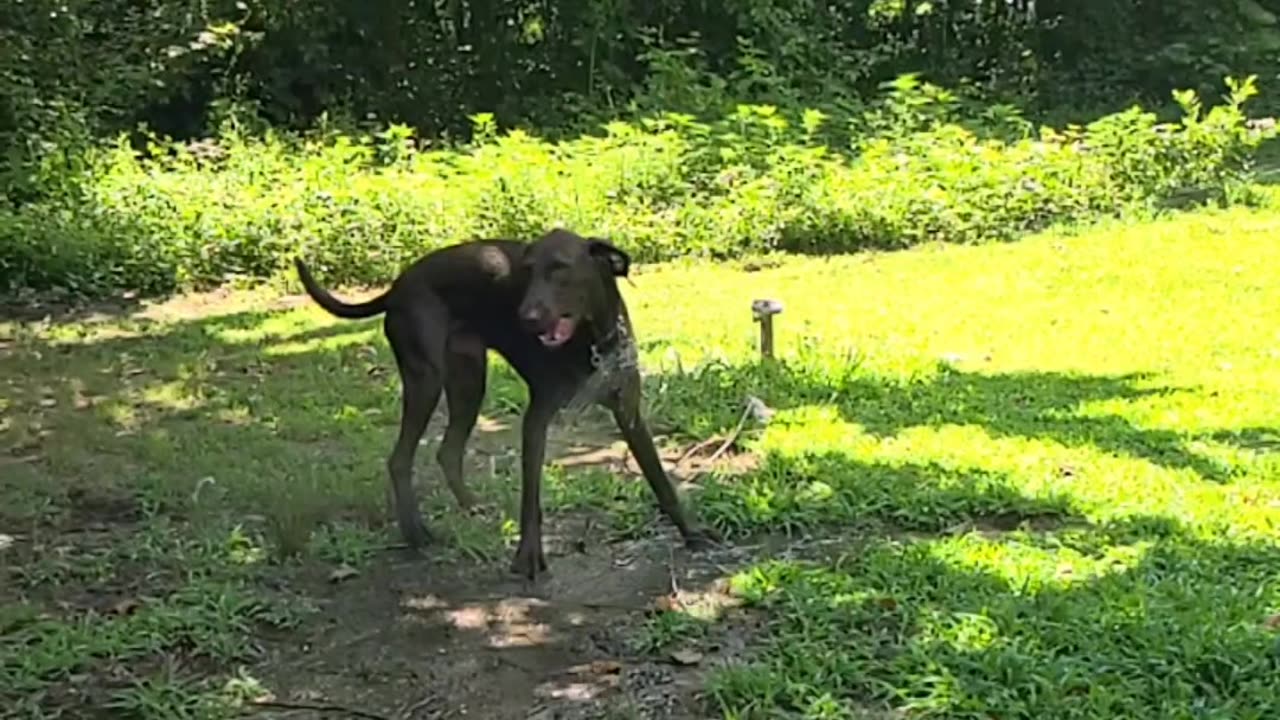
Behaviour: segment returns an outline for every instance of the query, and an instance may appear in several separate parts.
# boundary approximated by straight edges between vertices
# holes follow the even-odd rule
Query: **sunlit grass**
[[[1280,282],[1280,217],[1271,212],[1204,212],[1140,226],[1113,225],[1080,234],[1039,236],[1014,245],[924,247],[903,253],[757,261],[760,268],[686,263],[644,268],[625,289],[640,338],[655,423],[672,442],[730,433],[750,395],[776,411],[768,425],[749,423],[738,444],[760,456],[756,467],[703,479],[694,496],[700,514],[735,539],[766,533],[831,537],[848,545],[842,556],[805,562],[764,560],[735,579],[741,594],[771,619],[752,662],[714,676],[710,698],[724,717],[853,717],[865,710],[907,710],[927,717],[1276,717],[1276,637],[1267,622],[1280,606]],[[224,538],[233,526],[253,537],[255,562],[309,555],[359,564],[386,540],[384,460],[398,420],[398,381],[377,321],[342,323],[306,303],[280,307],[261,292],[167,303],[130,319],[0,326],[13,345],[5,365],[0,440],[17,461],[1,466],[0,515],[12,527],[71,520],[85,496],[122,500],[160,518],[181,518],[198,537]],[[428,514],[448,559],[501,563],[511,548],[516,486],[508,460],[480,464],[469,481],[499,509],[479,518],[457,514],[425,447],[419,463]],[[623,535],[644,532],[655,516],[644,485],[597,470],[583,473],[548,472],[547,511],[602,508]],[[35,641],[53,675],[79,668],[57,644],[70,638],[114,653],[134,619],[103,635],[77,625]],[[749,303],[765,296],[785,303],[776,325],[780,363],[760,363]],[[496,360],[485,415],[509,421],[525,390]],[[651,622],[641,646],[700,640],[703,621],[669,617]],[[77,581],[38,557],[18,569],[28,587]],[[220,582],[242,577],[227,553],[209,551],[196,562]],[[238,605],[215,640],[227,646],[259,606]],[[475,442],[494,450],[512,445],[510,429]],[[81,561],[109,576],[125,559]]]

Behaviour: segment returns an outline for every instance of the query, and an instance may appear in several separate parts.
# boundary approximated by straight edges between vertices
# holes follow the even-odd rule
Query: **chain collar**
[[[638,367],[638,352],[625,319],[619,316],[615,325],[609,333],[592,343],[590,347],[590,360],[592,372],[579,388],[576,394],[566,405],[566,409],[574,413],[580,412],[593,402],[597,402],[607,394],[618,390],[621,375]]]
[[[638,351],[631,337],[629,329],[624,318],[619,315],[613,329],[606,335],[592,344],[590,348],[592,368],[597,371],[605,371],[635,368],[638,364]]]

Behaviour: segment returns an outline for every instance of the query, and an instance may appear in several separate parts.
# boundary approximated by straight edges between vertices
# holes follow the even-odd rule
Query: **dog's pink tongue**
[[[557,342],[562,343],[570,339],[574,330],[574,323],[572,319],[568,318],[560,318],[557,322],[554,331],[554,336]]]
[[[545,345],[556,346],[563,344],[571,337],[573,330],[573,323],[571,319],[567,318],[559,318],[551,330],[540,337]]]

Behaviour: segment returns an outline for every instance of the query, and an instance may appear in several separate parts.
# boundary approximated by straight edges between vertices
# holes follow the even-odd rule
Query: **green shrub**
[[[1137,107],[1082,126],[1031,134],[1028,125],[1007,112],[972,113],[946,92],[906,77],[890,85],[885,98],[853,123],[842,148],[833,144],[829,117],[812,110],[795,119],[771,106],[744,106],[713,124],[670,113],[636,123],[611,122],[601,134],[551,144],[518,130],[499,134],[490,115],[475,116],[473,143],[448,149],[419,149],[407,127],[393,126],[373,137],[244,135],[230,125],[215,139],[187,146],[156,140],[140,153],[123,140],[72,165],[54,196],[0,213],[0,287],[61,288],[83,294],[125,288],[153,292],[218,283],[233,277],[265,278],[284,270],[293,256],[306,255],[329,282],[381,283],[424,250],[476,236],[532,237],[557,224],[611,237],[642,260],[776,250],[824,252],[903,247],[927,240],[958,242],[1008,240],[1049,224],[1152,211],[1188,190],[1221,202],[1247,178],[1249,152],[1274,131],[1252,129],[1241,107],[1256,92],[1252,79],[1230,83],[1230,98],[1205,114],[1193,92],[1176,94],[1185,114],[1180,124],[1163,124]]]

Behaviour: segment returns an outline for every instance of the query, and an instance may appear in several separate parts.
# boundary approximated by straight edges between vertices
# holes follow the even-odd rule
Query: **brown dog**
[[[430,539],[410,480],[417,446],[443,390],[448,400],[448,423],[437,457],[449,489],[463,508],[474,506],[475,498],[463,482],[463,451],[476,422],[486,388],[487,349],[498,351],[527,383],[530,399],[522,420],[522,477],[519,546],[510,569],[531,579],[546,568],[542,545],[540,488],[548,427],[555,414],[585,389],[594,391],[590,400],[608,407],[657,499],[661,511],[676,525],[689,548],[703,548],[718,538],[712,532],[691,524],[663,467],[640,411],[640,379],[629,317],[615,280],[629,273],[629,255],[605,241],[555,229],[531,244],[508,240],[480,240],[444,248],[426,255],[404,271],[384,294],[360,304],[344,304],[318,285],[300,259],[295,265],[306,291],[315,302],[339,318],[365,318],[384,312],[384,331],[397,362],[403,388],[400,434],[387,461],[398,524],[406,543],[419,548]]]

